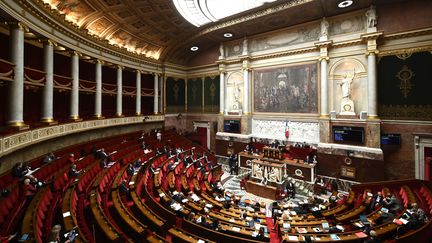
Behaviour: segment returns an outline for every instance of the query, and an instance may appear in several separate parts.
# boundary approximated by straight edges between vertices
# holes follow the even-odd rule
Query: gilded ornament
[[[396,77],[400,80],[400,84],[399,87],[405,99],[406,98],[407,98],[409,93],[414,85],[411,82],[412,77],[415,76],[415,75],[411,69],[409,69],[405,64],[400,71],[396,74]]]

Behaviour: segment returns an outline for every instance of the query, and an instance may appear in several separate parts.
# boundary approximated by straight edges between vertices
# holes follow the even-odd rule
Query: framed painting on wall
[[[292,66],[287,66],[265,69],[258,69],[253,72],[253,86],[254,90],[253,95],[253,108],[255,113],[311,113],[315,114],[318,113],[318,88],[317,67],[317,63],[308,63]]]

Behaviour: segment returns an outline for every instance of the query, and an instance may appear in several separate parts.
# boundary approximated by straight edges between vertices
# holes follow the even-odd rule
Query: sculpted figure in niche
[[[224,48],[223,44],[220,44],[219,50],[220,54],[220,58],[224,58]]]
[[[376,9],[375,8],[372,4],[370,8],[365,14],[367,18],[367,27],[370,28],[376,27],[377,21]]]
[[[326,19],[325,17],[324,17],[321,22],[321,37],[327,36],[328,35],[329,23]]]
[[[241,54],[247,54],[248,52],[248,42],[246,38],[244,38],[243,41],[243,53]]]
[[[344,79],[339,82],[336,83],[341,86],[342,90],[342,98],[346,99],[350,99],[351,93],[351,85],[353,81],[355,73],[354,74],[354,71],[352,75],[345,74],[344,77]]]

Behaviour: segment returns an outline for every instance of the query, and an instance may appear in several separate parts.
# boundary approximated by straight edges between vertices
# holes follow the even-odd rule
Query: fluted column
[[[137,115],[141,115],[141,72],[142,71],[138,70],[136,72],[136,110],[135,114]]]
[[[10,26],[10,51],[11,61],[14,65],[14,80],[10,83],[9,88],[9,108],[8,112],[7,121],[10,126],[19,127],[25,127],[23,118],[24,96],[24,31],[26,27],[20,23],[11,23]]]
[[[376,60],[376,56],[374,52],[370,52],[368,56],[368,117],[371,118],[376,118],[378,117],[377,108],[377,81]]]
[[[43,90],[42,113],[42,121],[50,124],[55,123],[53,117],[53,66],[54,54],[53,47],[54,43],[50,40],[46,40],[43,44],[44,58],[44,66],[45,78],[46,82]]]
[[[95,112],[94,116],[99,119],[103,118],[102,117],[102,61],[98,60],[97,59],[95,66],[95,80],[96,84],[95,103]]]
[[[120,117],[123,115],[122,110],[122,93],[123,95],[122,88],[122,71],[123,67],[121,66],[117,66],[117,87],[116,106],[116,116]]]
[[[157,114],[158,112],[158,98],[159,88],[159,84],[158,77],[159,77],[157,73],[155,73],[154,78],[154,114]]]
[[[321,117],[327,117],[329,113],[328,105],[328,89],[327,70],[327,61],[325,58],[321,58],[320,65],[321,63],[321,69],[320,67],[321,75]]]
[[[220,72],[220,102],[219,100],[220,106],[220,114],[224,114],[225,110],[225,74],[222,70],[222,72]]]
[[[243,91],[243,114],[248,114],[250,113],[249,106],[249,70],[248,68],[244,68],[243,73],[244,84]]]
[[[70,119],[73,120],[80,120],[79,115],[79,53],[77,52],[73,52],[71,56],[71,67],[72,87],[71,93],[70,112]]]

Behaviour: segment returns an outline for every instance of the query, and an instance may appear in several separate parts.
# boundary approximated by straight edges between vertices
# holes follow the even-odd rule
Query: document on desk
[[[297,236],[289,235],[288,236],[288,240],[293,241],[298,241],[298,237]]]
[[[68,211],[64,213],[63,214],[64,219],[66,217],[72,216],[71,215],[70,211]]]
[[[335,234],[331,234],[330,236],[332,240],[340,240],[340,238]]]
[[[237,227],[232,227],[232,231],[239,232],[240,232],[241,229]]]

